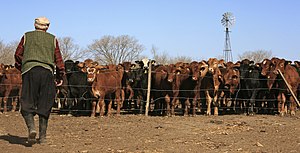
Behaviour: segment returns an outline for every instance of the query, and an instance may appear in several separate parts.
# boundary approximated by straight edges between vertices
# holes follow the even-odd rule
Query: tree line
[[[169,64],[179,62],[191,62],[196,59],[188,56],[178,56],[174,57],[169,55],[166,51],[160,53],[158,47],[152,45],[151,51],[152,57],[147,57],[141,54],[145,50],[145,46],[140,43],[137,39],[131,36],[127,35],[113,36],[109,35],[105,35],[99,39],[95,40],[89,45],[85,48],[81,48],[78,44],[77,45],[72,37],[58,37],[59,45],[62,55],[63,59],[66,60],[82,61],[88,58],[92,59],[104,65],[107,64],[116,64],[128,61],[132,62],[144,58],[148,58],[155,59],[157,63],[164,64]],[[9,65],[14,65],[14,54],[16,49],[19,42],[19,40],[8,43],[4,43],[4,41],[0,39],[0,62]],[[246,58],[254,61],[255,62],[261,62],[263,59],[272,57],[272,51],[262,50],[248,51],[238,55],[238,61]]]

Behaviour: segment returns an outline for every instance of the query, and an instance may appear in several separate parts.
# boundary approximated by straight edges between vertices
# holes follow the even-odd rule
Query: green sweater
[[[25,33],[24,38],[25,38],[24,51],[22,63],[22,74],[26,73],[28,71],[32,68],[36,66],[41,66],[52,71],[53,72],[55,64],[55,58],[54,54],[55,50],[55,36],[49,33],[43,31],[39,31],[35,30],[37,31],[32,31]]]

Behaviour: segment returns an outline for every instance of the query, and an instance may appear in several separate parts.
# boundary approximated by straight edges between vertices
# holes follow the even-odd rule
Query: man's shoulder
[[[36,33],[41,33],[51,36],[55,38],[55,35],[48,32],[36,30],[32,31],[29,31],[24,34],[26,35],[30,34],[28,35]]]

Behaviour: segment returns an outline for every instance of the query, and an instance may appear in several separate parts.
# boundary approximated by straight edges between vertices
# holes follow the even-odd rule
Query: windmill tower
[[[229,33],[230,32],[229,29],[233,26],[235,22],[235,18],[231,12],[227,12],[223,14],[223,17],[221,21],[222,24],[225,28],[225,43],[223,53],[223,55],[225,62],[228,62],[233,60],[232,55],[230,40]]]

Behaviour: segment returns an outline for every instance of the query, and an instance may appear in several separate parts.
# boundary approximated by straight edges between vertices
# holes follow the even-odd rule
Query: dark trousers
[[[49,118],[50,113],[55,100],[55,86],[54,77],[51,71],[45,68],[38,66],[33,68],[24,74],[22,76],[22,92],[20,101],[21,105],[21,113],[31,113],[40,115],[44,117]]]

